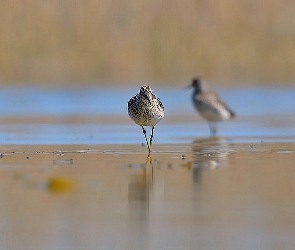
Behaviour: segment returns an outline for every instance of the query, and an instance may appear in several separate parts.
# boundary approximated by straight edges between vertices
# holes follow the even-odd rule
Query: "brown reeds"
[[[149,82],[170,83],[189,82],[192,76],[201,75],[209,81],[233,84],[240,82],[292,82],[295,78],[295,2],[291,0],[278,1],[254,0],[233,1],[229,0],[211,0],[207,1],[197,0],[151,0],[147,1],[129,0],[17,0],[8,1],[0,1],[0,83],[47,83],[51,84],[64,83],[116,83]]]

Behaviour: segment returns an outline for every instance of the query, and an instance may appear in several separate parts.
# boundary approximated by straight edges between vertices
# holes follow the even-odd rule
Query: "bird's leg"
[[[217,123],[213,122],[209,122],[208,125],[209,123],[210,133],[211,136],[216,136],[217,132]]]
[[[152,147],[153,136],[154,130],[154,126],[153,126],[151,131],[150,142],[150,150]]]
[[[150,154],[151,150],[146,134],[146,131],[143,126],[141,126],[142,128],[143,134],[144,134],[148,149],[148,150]]]

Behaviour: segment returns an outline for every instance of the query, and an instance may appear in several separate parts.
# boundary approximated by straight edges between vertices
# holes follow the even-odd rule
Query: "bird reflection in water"
[[[138,169],[137,173],[130,176],[128,187],[128,197],[129,201],[141,201],[146,202],[147,206],[149,202],[153,184],[153,168],[154,168],[153,164],[152,155],[148,155],[146,160],[144,164],[136,165],[129,165],[130,168]]]
[[[230,143],[228,139],[219,137],[210,137],[208,138],[203,138],[195,140],[192,145],[193,155],[193,161],[192,165],[193,173],[193,178],[194,182],[199,183],[202,178],[202,172],[206,169],[216,169],[227,165],[227,161],[228,155],[232,152],[230,149]]]
[[[149,241],[148,237],[141,237],[144,235],[149,235],[150,225],[150,209],[152,196],[153,182],[153,161],[151,155],[149,155],[146,160],[144,164],[130,164],[129,167],[132,173],[129,175],[128,186],[128,212],[129,222],[128,226],[129,234],[134,236],[129,243],[128,249],[133,249],[136,245],[138,249],[148,249]]]

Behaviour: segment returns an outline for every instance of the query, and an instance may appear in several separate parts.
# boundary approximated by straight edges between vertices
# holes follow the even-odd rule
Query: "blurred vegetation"
[[[295,0],[272,1],[264,0],[243,0],[239,1],[229,0],[148,0],[17,0],[7,1],[0,1],[0,82],[4,84],[19,83],[54,84],[73,83],[80,84],[156,82],[166,84],[188,83],[193,76],[201,75],[208,81],[234,85],[240,83],[293,83],[295,78]]]

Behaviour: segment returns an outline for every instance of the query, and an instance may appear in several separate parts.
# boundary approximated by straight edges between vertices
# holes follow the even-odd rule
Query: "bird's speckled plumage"
[[[142,86],[139,93],[133,97],[128,101],[128,113],[131,119],[136,123],[141,126],[148,126],[152,127],[156,125],[164,116],[164,108],[162,103],[159,98],[157,98],[153,93],[153,89],[149,86]]]
[[[141,126],[143,131],[149,152],[150,154],[153,138],[154,127],[164,116],[164,107],[162,103],[159,98],[157,98],[153,91],[151,87],[146,85],[141,87],[139,93],[133,97],[128,101],[128,114],[133,121],[137,124]],[[143,126],[148,126],[152,127],[152,130],[149,143],[146,136],[146,132]]]
[[[193,78],[191,86],[195,89],[192,95],[192,99],[195,107],[203,118],[208,121],[211,133],[214,134],[216,133],[216,128],[215,123],[222,121],[228,120],[235,117],[235,113],[223,102],[215,92],[211,91],[204,90],[203,84],[199,78]]]

